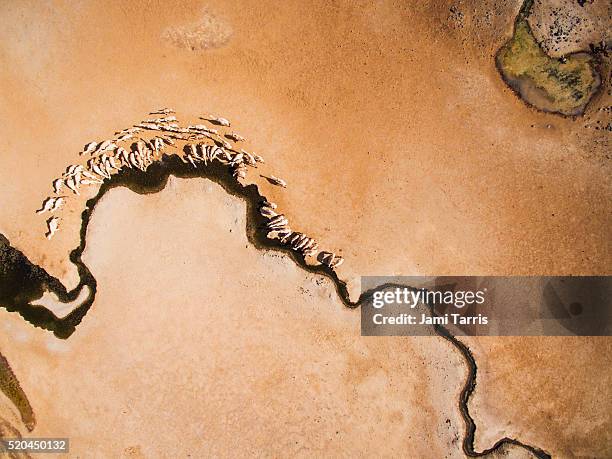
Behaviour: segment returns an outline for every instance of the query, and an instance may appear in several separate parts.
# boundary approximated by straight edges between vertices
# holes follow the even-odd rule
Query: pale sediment
[[[86,247],[87,227],[98,202],[110,190],[117,187],[125,187],[140,194],[155,193],[164,189],[170,175],[184,178],[205,177],[219,184],[230,194],[242,198],[247,205],[247,238],[257,249],[282,251],[288,255],[300,266],[309,272],[323,275],[331,279],[342,303],[349,308],[357,308],[372,295],[375,290],[386,288],[392,285],[382,285],[371,291],[364,292],[357,301],[350,301],[346,283],[340,278],[332,265],[327,263],[308,263],[306,254],[276,237],[268,237],[270,218],[261,212],[262,203],[269,203],[265,196],[261,195],[256,184],[243,184],[233,172],[233,159],[238,158],[241,163],[246,156],[235,151],[224,161],[215,161],[209,157],[198,155],[198,151],[208,151],[188,143],[183,149],[183,158],[176,154],[169,155],[159,152],[160,157],[145,164],[135,160],[133,167],[122,167],[102,179],[97,195],[88,201],[82,214],[81,245],[71,253],[71,261],[77,265],[81,278],[78,288],[68,293],[58,280],[41,273],[37,282],[41,285],[46,284],[48,289],[57,295],[59,299],[70,298],[74,300],[86,285],[91,292],[86,301],[63,318],[59,318],[44,307],[34,306],[29,302],[13,303],[11,310],[16,310],[33,325],[53,331],[56,336],[66,338],[73,334],[93,304],[97,289],[96,280],[81,258]],[[477,457],[500,451],[512,446],[522,448],[537,457],[550,457],[544,451],[511,438],[500,439],[491,447],[481,452],[474,450],[474,437],[476,426],[468,411],[469,398],[475,388],[477,365],[468,347],[450,334],[444,327],[437,325],[432,328],[436,334],[448,341],[459,351],[468,368],[468,376],[459,398],[459,408],[465,424],[466,432],[462,442],[463,452],[468,456]],[[137,144],[133,151],[142,151]],[[27,266],[28,260],[24,259],[20,261]],[[222,144],[219,148],[230,148]],[[329,252],[323,252],[325,258]],[[42,294],[39,286],[38,295]],[[64,180],[70,179],[70,174]],[[204,167],[197,167],[203,163]]]

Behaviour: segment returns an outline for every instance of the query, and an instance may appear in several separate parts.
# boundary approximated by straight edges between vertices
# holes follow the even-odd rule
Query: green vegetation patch
[[[527,19],[531,9],[531,1],[527,0],[516,19],[513,36],[497,53],[496,64],[505,81],[528,103],[541,110],[569,115],[579,115],[583,113],[586,106],[599,87],[600,77],[593,65],[593,57],[586,53],[569,54],[562,59],[551,58],[542,49],[534,37]]]

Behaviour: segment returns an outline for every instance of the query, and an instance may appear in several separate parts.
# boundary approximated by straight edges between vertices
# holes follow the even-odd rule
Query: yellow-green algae
[[[527,19],[531,11],[533,0],[526,0],[515,21],[513,36],[496,54],[496,64],[505,81],[516,91],[525,102],[541,110],[573,116],[582,114],[588,103],[599,88],[601,80],[594,66],[593,57],[587,53],[570,54],[559,59],[549,57],[540,46],[533,34]]]

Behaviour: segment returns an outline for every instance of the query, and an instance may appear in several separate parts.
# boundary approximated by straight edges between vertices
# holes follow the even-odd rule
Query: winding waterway
[[[350,301],[346,283],[338,277],[335,271],[324,265],[311,266],[306,263],[303,256],[283,245],[277,240],[268,239],[263,230],[266,221],[258,211],[260,203],[267,198],[260,194],[258,187],[253,184],[245,186],[234,180],[226,167],[215,162],[204,168],[194,168],[183,162],[177,155],[164,155],[161,160],[154,163],[144,172],[133,169],[124,169],[102,184],[97,195],[88,201],[82,214],[79,246],[70,252],[70,259],[78,268],[80,283],[69,292],[60,281],[29,261],[23,253],[12,246],[4,236],[0,235],[0,305],[9,311],[18,313],[32,325],[53,332],[56,337],[67,340],[73,334],[94,303],[97,290],[96,279],[82,260],[82,255],[86,247],[87,228],[97,203],[110,190],[117,187],[125,187],[139,194],[153,194],[164,189],[170,175],[182,178],[206,178],[218,184],[228,193],[245,201],[247,210],[247,238],[257,249],[281,251],[290,257],[304,270],[326,276],[333,281],[339,298],[347,308],[357,308],[370,299],[374,292],[391,287],[410,287],[396,284],[386,284],[365,292],[354,302]],[[467,378],[461,391],[458,403],[465,425],[465,433],[462,443],[464,453],[470,457],[480,457],[499,451],[510,445],[524,448],[538,458],[550,458],[549,454],[538,448],[510,438],[501,438],[492,447],[480,452],[474,450],[476,425],[468,410],[468,403],[475,388],[478,367],[470,349],[441,325],[432,325],[433,330],[437,335],[451,343],[461,354],[468,368]],[[46,308],[31,304],[46,291],[52,292],[64,303],[74,301],[85,287],[89,288],[89,294],[84,302],[61,319]],[[2,389],[20,410],[24,423],[33,422],[33,412],[23,391],[17,403],[1,385]],[[12,373],[10,365],[0,366],[0,379],[7,379]],[[31,419],[27,413],[31,410]]]

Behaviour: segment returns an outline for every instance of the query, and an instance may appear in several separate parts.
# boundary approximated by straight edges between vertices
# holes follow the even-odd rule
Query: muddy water
[[[7,360],[0,353],[0,389],[18,410],[23,423],[29,431],[33,430],[36,422],[33,411],[26,394],[21,387],[17,378],[13,372]]]

